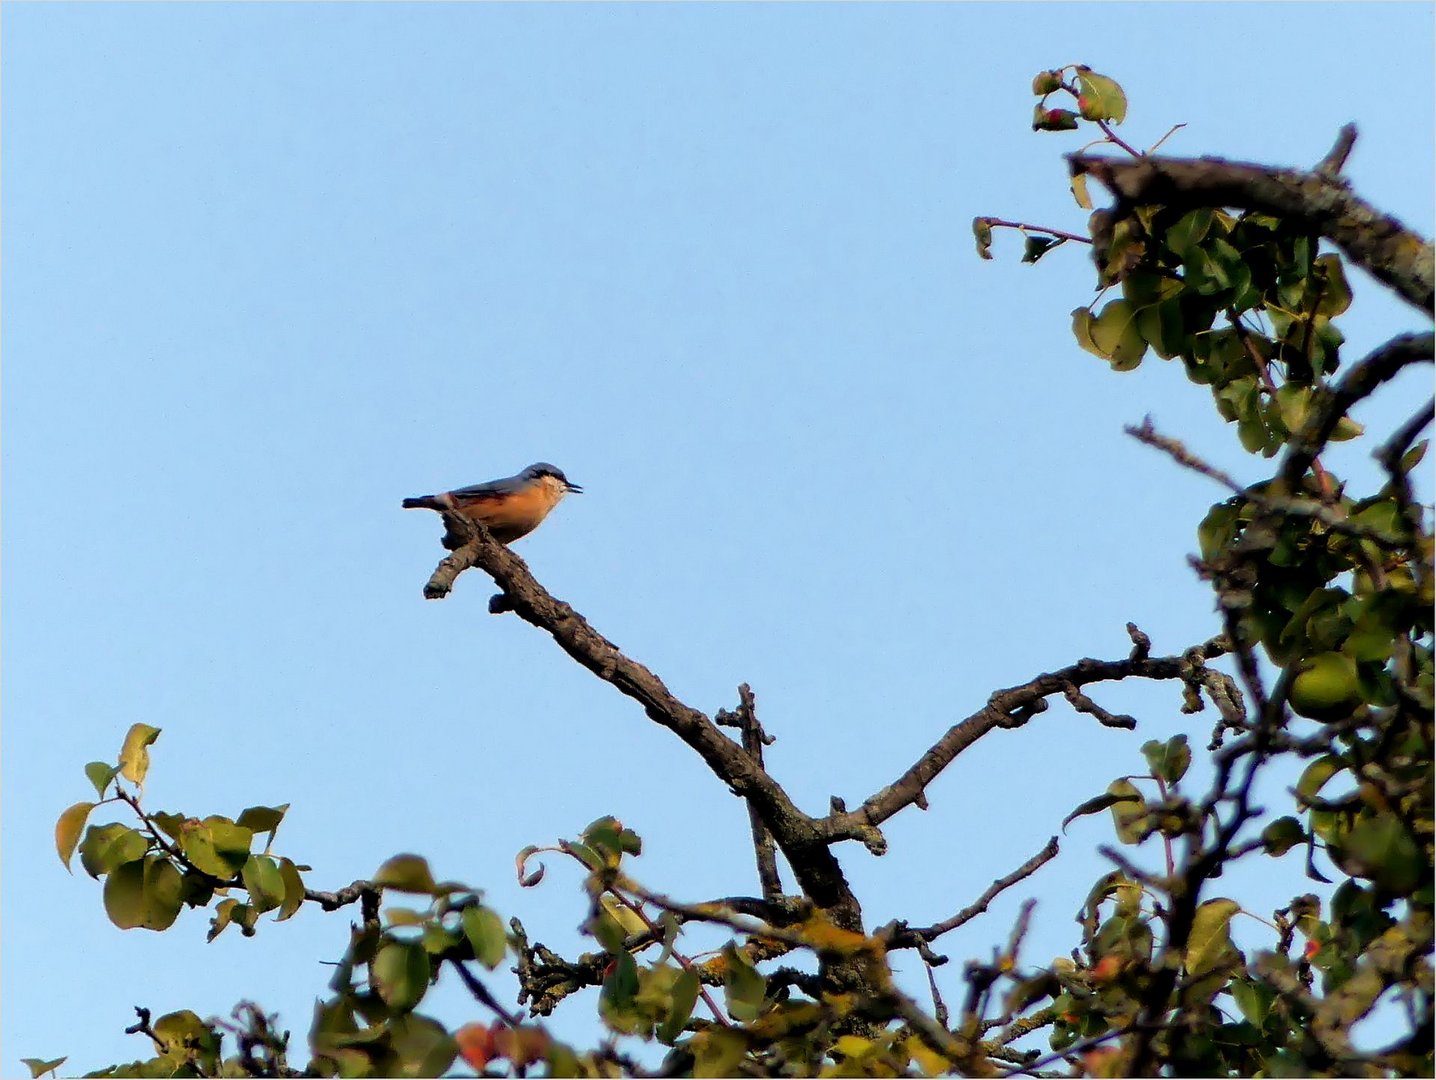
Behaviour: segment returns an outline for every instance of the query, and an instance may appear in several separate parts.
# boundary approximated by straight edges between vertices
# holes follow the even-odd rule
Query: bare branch
[[[929,926],[920,928],[909,928],[901,924],[893,924],[888,936],[888,949],[914,948],[920,943],[930,942],[987,911],[990,904],[998,895],[1018,882],[1030,876],[1059,853],[1058,837],[1053,836],[1039,852],[1010,873],[994,881],[974,902],[947,919]]]
[[[1353,123],[1343,125],[1332,148],[1315,167],[1315,172],[1334,177],[1342,171],[1357,139],[1357,128]]]
[[[510,1028],[517,1028],[521,1022],[520,1018],[511,1013],[501,1006],[488,989],[468,969],[464,962],[455,957],[448,957],[472,996],[501,1019]]]
[[[624,655],[569,605],[552,597],[534,578],[521,558],[495,540],[486,528],[458,514],[443,515],[450,534],[465,540],[440,563],[424,590],[427,598],[445,597],[459,573],[476,566],[490,575],[502,591],[504,606],[525,621],[549,633],[572,659],[641,705],[648,716],[687,743],[731,790],[754,807],[786,856],[805,894],[828,912],[844,929],[861,930],[861,910],[829,848],[819,837],[811,819],[796,808],[783,788],[740,746],[723,734],[708,716],[677,699],[651,670]]]
[[[1312,499],[1278,497],[1242,485],[1227,473],[1213,466],[1187,449],[1179,440],[1160,434],[1153,425],[1150,417],[1145,417],[1141,425],[1126,425],[1123,432],[1146,445],[1162,451],[1183,467],[1210,478],[1264,511],[1285,515],[1314,518],[1332,531],[1371,541],[1387,547],[1400,543],[1398,539],[1380,531],[1348,520],[1342,512]]]
[[[1336,426],[1354,404],[1371,394],[1379,386],[1413,363],[1430,363],[1436,355],[1436,334],[1399,334],[1353,366],[1338,383],[1319,396],[1312,413],[1300,430],[1292,435],[1279,477],[1287,492],[1293,492],[1316,456],[1327,443]]]
[[[815,822],[829,841],[868,838],[883,822],[921,797],[926,788],[959,754],[996,727],[1017,727],[1045,706],[1048,696],[1093,683],[1133,678],[1190,680],[1205,661],[1230,651],[1225,638],[1216,638],[1181,656],[1135,658],[1110,661],[1085,659],[1055,672],[1039,675],[1026,683],[993,693],[985,706],[951,727],[907,772],[852,811],[831,814]]]
[[[749,685],[744,683],[738,687],[739,707],[734,714],[721,710],[715,716],[715,723],[721,726],[732,726],[740,729],[743,747],[759,768],[766,771],[763,760],[763,748],[775,740],[763,730],[757,718],[755,697]],[[783,895],[773,838],[756,807],[750,802],[748,807],[751,831],[761,889],[766,899],[775,900]]]

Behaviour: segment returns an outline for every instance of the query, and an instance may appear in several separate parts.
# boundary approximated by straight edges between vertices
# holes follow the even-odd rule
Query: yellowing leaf
[[[649,926],[641,916],[610,893],[603,893],[600,898],[600,903],[609,916],[618,924],[626,937],[646,932]]]
[[[1213,967],[1232,946],[1229,930],[1230,919],[1241,909],[1237,902],[1224,898],[1217,898],[1203,903],[1197,910],[1188,939],[1184,963],[1190,976],[1199,977]]]
[[[147,747],[153,743],[161,733],[161,729],[142,723],[136,723],[131,726],[124,740],[119,758],[119,771],[124,778],[137,785],[142,785],[149,766],[149,756]]]
[[[55,832],[56,849],[63,864],[69,872],[72,857],[89,814],[96,804],[89,802],[80,802],[66,809],[56,823]]]
[[[435,883],[427,861],[420,856],[411,854],[400,854],[389,859],[377,871],[373,880],[377,885],[400,892],[419,893],[432,893],[435,887]]]

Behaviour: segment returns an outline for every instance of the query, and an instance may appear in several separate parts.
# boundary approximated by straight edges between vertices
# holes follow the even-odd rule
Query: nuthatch
[[[439,494],[403,499],[402,508],[422,508],[455,512],[485,525],[499,542],[508,544],[532,532],[568,493],[582,493],[581,487],[569,481],[561,470],[545,461],[531,465],[516,475]],[[444,538],[444,546],[452,550],[460,545],[460,539],[451,533]]]

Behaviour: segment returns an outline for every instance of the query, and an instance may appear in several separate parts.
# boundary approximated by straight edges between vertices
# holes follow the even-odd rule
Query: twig
[[[1143,156],[1147,156],[1152,154],[1175,133],[1188,125],[1184,122],[1175,124],[1159,139],[1150,147],[1145,152]]]
[[[1357,128],[1353,123],[1347,123],[1340,128],[1334,145],[1315,167],[1315,172],[1334,177],[1341,172],[1353,148],[1357,138]]]
[[[1123,431],[1144,444],[1165,453],[1181,466],[1208,477],[1266,512],[1310,518],[1319,521],[1331,531],[1370,541],[1386,548],[1400,542],[1390,535],[1348,520],[1341,512],[1314,500],[1274,496],[1242,485],[1227,473],[1211,465],[1191,452],[1180,441],[1161,434],[1154,427],[1150,417],[1145,417],[1141,425],[1126,425]]]
[[[925,963],[924,968],[929,985],[934,1009],[934,1019],[946,1030],[949,1025],[949,1012],[938,987],[932,963]]]
[[[501,1006],[484,984],[468,970],[464,962],[456,957],[448,957],[472,996],[501,1019],[509,1028],[518,1028],[522,1020]]]
[[[765,769],[762,748],[775,740],[763,730],[757,718],[755,697],[748,683],[738,686],[739,706],[736,713],[719,712],[714,719],[719,726],[734,726],[739,728],[743,747],[760,769]],[[750,801],[748,808],[752,838],[761,890],[766,899],[775,900],[784,895],[777,863],[775,843],[757,808]]]
[[[1353,366],[1336,385],[1320,396],[1314,410],[1298,432],[1293,432],[1278,476],[1286,492],[1296,492],[1298,483],[1315,457],[1326,444],[1337,425],[1355,403],[1370,395],[1376,388],[1413,363],[1430,363],[1436,355],[1436,334],[1403,334],[1390,340]]]
[[[1010,873],[994,881],[975,901],[946,920],[921,928],[895,927],[888,941],[888,949],[913,948],[919,942],[930,942],[987,911],[990,904],[998,895],[1018,882],[1030,876],[1059,853],[1058,837],[1053,836],[1039,852]]]
[[[150,1038],[156,1047],[162,1053],[167,1049],[167,1045],[155,1032],[151,1026],[151,1010],[135,1005],[134,1009],[138,1018],[136,1023],[122,1030],[127,1034],[144,1034]]]
[[[1013,221],[992,217],[982,217],[977,220],[992,227],[1003,227],[1015,229],[1024,233],[1033,232],[1040,233],[1058,238],[1088,244],[1092,243],[1091,237],[1038,225]]]
[[[361,879],[355,881],[348,886],[333,892],[324,892],[311,889],[305,889],[305,899],[319,904],[324,911],[334,911],[341,907],[363,900],[367,895],[371,895],[377,900],[380,891],[373,882]]]
[[[1064,692],[1069,685],[1079,687],[1098,682],[1131,678],[1191,680],[1193,660],[1185,654],[1180,656],[1133,658],[1111,661],[1087,659],[993,694],[985,706],[954,725],[900,777],[870,797],[856,810],[831,814],[815,822],[826,840],[865,839],[883,822],[921,797],[925,789],[958,755],[994,728],[1018,726],[1045,705],[1045,697]],[[1217,638],[1200,645],[1202,658],[1214,658],[1228,652],[1231,646],[1225,638]]]

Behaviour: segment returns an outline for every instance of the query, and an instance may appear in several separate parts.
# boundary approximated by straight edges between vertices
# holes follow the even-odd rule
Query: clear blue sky
[[[492,478],[545,458],[588,488],[517,548],[541,580],[697,708],[732,707],[740,680],[755,687],[775,773],[814,812],[835,793],[860,802],[996,689],[1090,654],[1122,654],[1130,618],[1166,653],[1214,633],[1209,596],[1184,563],[1202,513],[1222,493],[1121,435],[1142,414],[1240,477],[1260,476],[1198,388],[1158,360],[1121,377],[1073,344],[1068,313],[1092,295],[1086,252],[1069,248],[1022,267],[1015,236],[999,236],[997,263],[974,258],[969,220],[988,213],[1081,229],[1060,159],[1080,138],[1030,133],[1029,79],[1040,68],[1082,61],[1121,80],[1133,101],[1126,136],[1143,145],[1184,121],[1170,151],[1310,165],[1349,119],[1362,131],[1348,171],[1359,192],[1429,236],[1434,223],[1431,5],[857,6],[6,5],[3,49],[4,466],[3,1073],[24,1057],[69,1054],[77,1071],[146,1054],[142,1039],[122,1035],[135,1004],[221,1015],[246,996],[282,1013],[303,1060],[310,1011],[347,939],[348,917],[312,913],[205,945],[206,916],[188,911],[168,934],[116,931],[104,917],[98,884],[54,858],[53,819],[89,791],[82,764],[113,757],[133,721],[160,726],[147,805],[201,815],[290,801],[275,850],[312,865],[315,887],[346,885],[397,851],[419,850],[442,876],[472,881],[546,943],[572,953],[584,903],[566,866],[531,893],[513,884],[512,855],[613,812],[645,836],[644,880],[690,900],[756,889],[744,810],[684,747],[523,622],[487,616],[488,581],[472,574],[441,604],[419,596],[440,551],[435,516],[399,510],[401,497]],[[1062,707],[965,753],[931,791],[931,810],[892,821],[888,857],[841,852],[871,922],[942,919],[1041,846],[1068,810],[1140,764],[1139,743],[1186,729],[1202,745],[1211,717],[1183,718],[1174,689],[1125,687],[1096,696],[1140,717],[1137,734],[1108,731]],[[1072,826],[1060,861],[1040,874],[1032,959],[1064,952],[1111,827],[1099,817]],[[1348,357],[1423,322],[1359,277]],[[1006,937],[1017,896],[942,944],[960,962]],[[1304,888],[1295,856],[1249,875],[1263,916]],[[1394,386],[1363,419],[1386,424],[1424,399],[1426,376]],[[445,986],[432,1010],[451,1023],[479,1015],[461,992]],[[591,996],[557,1029],[583,1038]]]

